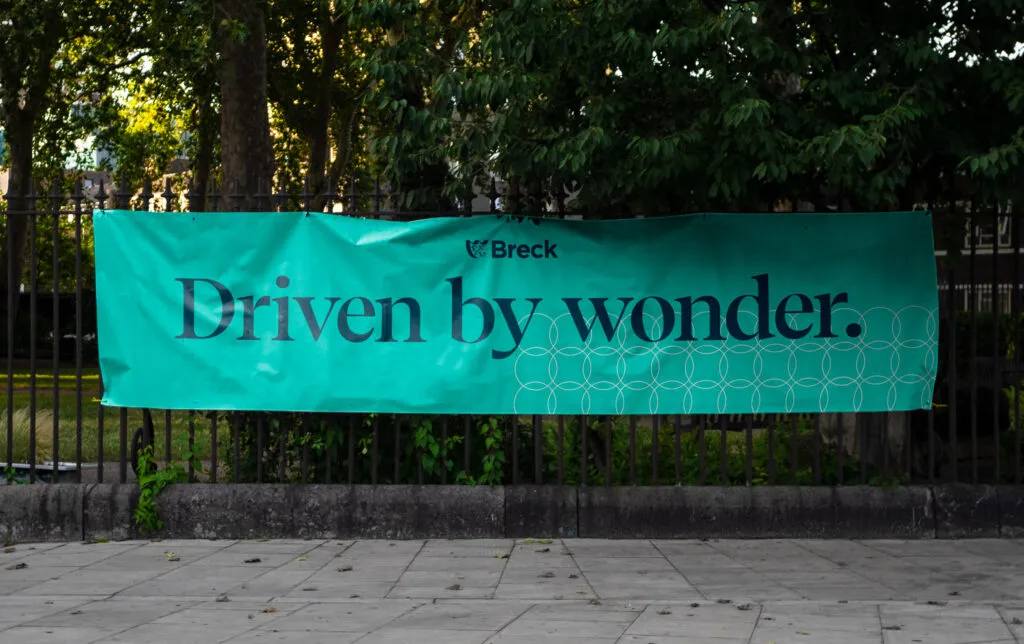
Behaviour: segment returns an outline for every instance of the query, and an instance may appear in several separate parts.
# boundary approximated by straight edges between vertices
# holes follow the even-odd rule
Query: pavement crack
[[[401,581],[405,574],[408,572],[412,565],[418,558],[426,546],[428,540],[423,540],[418,549],[407,565],[403,569],[401,573],[396,580],[390,587],[388,591],[384,595],[384,599],[391,599],[390,595]]]
[[[673,563],[654,541],[648,541],[652,546],[675,571],[682,576],[685,581],[699,594],[702,599],[707,600],[708,598],[686,575],[680,568]]]
[[[752,644],[754,636],[758,627],[764,610],[764,606],[762,603],[758,603],[758,613],[756,618],[750,635],[747,640],[747,644]]]
[[[490,594],[489,599],[494,599],[503,579],[505,573],[512,556],[515,552],[516,542],[518,540],[514,540],[509,552],[508,556],[504,558],[504,563],[502,567],[501,572],[499,575],[499,579],[494,589]]]
[[[574,551],[569,551],[563,540],[560,540],[563,548],[565,551],[569,552],[569,556],[577,570],[579,571],[580,576],[585,582],[596,599],[600,600],[602,597],[597,593],[596,589],[589,580],[577,561],[576,560]]]

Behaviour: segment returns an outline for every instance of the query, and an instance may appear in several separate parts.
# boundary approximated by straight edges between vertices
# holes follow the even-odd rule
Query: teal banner
[[[936,269],[930,212],[859,214],[712,214],[592,221],[484,215],[402,222],[313,213],[160,213],[105,211],[95,214],[99,349],[105,405],[164,409],[495,414],[628,414],[826,412],[909,410],[930,407],[936,371],[938,328]]]

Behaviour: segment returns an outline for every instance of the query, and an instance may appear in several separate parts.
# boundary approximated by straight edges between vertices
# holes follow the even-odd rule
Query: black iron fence
[[[7,324],[1,333],[7,373],[0,416],[0,462],[8,481],[132,481],[141,467],[178,468],[189,481],[358,483],[624,485],[893,485],[916,482],[1020,483],[1022,479],[1021,410],[1021,240],[1016,217],[1009,208],[927,204],[935,212],[940,305],[938,377],[932,409],[906,413],[757,415],[563,416],[486,417],[365,414],[313,414],[194,412],[105,408],[99,404],[103,386],[97,363],[91,214],[98,208],[153,210],[238,210],[242,199],[213,192],[203,198],[189,190],[132,191],[78,184],[70,195],[56,192],[3,203],[6,284],[15,284],[3,299]],[[445,209],[401,210],[399,198],[375,185],[313,194],[307,188],[258,195],[260,210],[322,210],[343,216],[400,219],[481,214],[524,207],[493,185]],[[551,216],[574,216],[564,197],[529,202]],[[17,261],[15,238],[19,223],[26,231],[24,262]]]

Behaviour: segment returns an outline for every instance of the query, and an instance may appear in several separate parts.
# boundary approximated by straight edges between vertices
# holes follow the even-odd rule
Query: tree
[[[275,112],[280,116],[279,137],[286,147],[278,156],[292,160],[287,166],[287,176],[279,177],[286,183],[298,176],[309,177],[314,210],[323,206],[323,195],[328,183],[336,190],[346,174],[355,155],[366,79],[356,63],[361,54],[374,46],[367,32],[352,20],[352,3],[341,0],[328,0],[312,3],[301,0],[274,0],[268,26],[268,93]]]
[[[269,125],[267,89],[267,63],[265,21],[266,5],[263,0],[216,0],[216,12],[220,42],[220,93],[221,115],[220,139],[222,184],[229,199],[228,206],[252,211],[261,207],[258,197],[261,190],[269,194],[271,186],[267,184],[275,172]]]
[[[885,1],[792,3],[683,1],[657,4],[636,0],[584,3],[573,0],[517,0],[479,5],[461,30],[446,33],[444,43],[458,54],[449,61],[434,53],[443,48],[434,26],[410,28],[408,39],[374,57],[376,102],[390,106],[401,126],[377,141],[396,164],[452,163],[444,190],[454,197],[493,172],[521,191],[520,208],[539,208],[569,191],[572,206],[582,211],[663,213],[727,209],[766,210],[803,200],[818,208],[873,209],[909,208],[929,194],[959,200],[984,183],[989,194],[1021,195],[1013,167],[1019,161],[1021,62],[1006,53],[1021,41],[1021,10],[1002,0],[952,4],[926,0],[903,3],[896,15]],[[400,79],[430,70],[424,104],[407,102]],[[431,3],[397,4],[406,10],[405,26],[426,22]],[[966,173],[986,172],[985,182],[967,181]],[[394,3],[367,3],[380,12]]]
[[[9,149],[6,161],[10,168],[8,195],[8,222],[4,247],[0,252],[0,291],[4,292],[3,305],[9,315],[16,315],[18,285],[7,283],[9,265],[16,280],[23,274],[26,241],[29,229],[29,195],[33,191],[34,167],[41,156],[45,161],[51,181],[62,177],[68,154],[77,138],[88,134],[89,112],[92,106],[109,94],[121,68],[131,62],[128,55],[137,44],[137,4],[129,0],[83,0],[69,3],[58,0],[9,0],[0,19],[0,117]]]

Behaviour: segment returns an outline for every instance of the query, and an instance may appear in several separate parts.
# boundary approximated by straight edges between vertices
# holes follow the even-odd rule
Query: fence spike
[[[172,204],[178,195],[173,191],[171,179],[169,177],[165,179],[165,189],[161,196],[164,200],[165,212],[171,212],[174,208]]]

